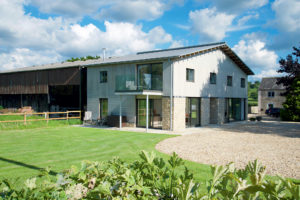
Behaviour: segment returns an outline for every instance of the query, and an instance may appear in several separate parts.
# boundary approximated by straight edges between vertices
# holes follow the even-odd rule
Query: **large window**
[[[210,73],[210,84],[216,84],[216,73]]]
[[[100,83],[106,83],[107,81],[107,71],[100,71]]]
[[[241,78],[241,88],[245,88],[245,78]]]
[[[107,117],[108,113],[108,99],[106,98],[101,98],[99,99],[100,107],[100,119],[105,119]]]
[[[186,81],[194,82],[194,69],[191,69],[187,68],[186,71]]]
[[[162,63],[157,63],[155,64],[147,64],[139,65],[137,66],[138,72],[138,89],[141,90],[162,90],[163,72],[163,67]]]
[[[227,76],[227,86],[232,86],[232,76]]]

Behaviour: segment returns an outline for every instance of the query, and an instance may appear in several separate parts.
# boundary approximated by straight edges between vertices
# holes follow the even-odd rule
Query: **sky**
[[[300,47],[300,0],[150,0],[43,0],[0,0],[0,71],[29,66],[60,62],[72,57],[93,56],[100,55],[105,47],[107,56],[119,56],[131,54],[141,51],[196,45],[222,41],[226,42],[247,65],[254,71],[255,75],[248,78],[252,80],[258,80],[262,77],[269,76],[277,76],[278,60],[285,57],[292,52],[292,46]]]

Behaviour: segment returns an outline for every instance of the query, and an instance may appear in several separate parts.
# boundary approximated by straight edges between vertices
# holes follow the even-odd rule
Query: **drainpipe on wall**
[[[171,84],[170,99],[170,131],[174,130],[173,129],[173,125],[172,118],[173,112],[172,113],[173,108],[172,110],[173,106],[173,62],[171,62]],[[170,63],[170,58],[169,61]]]
[[[122,97],[120,94],[120,106],[119,110],[120,108],[119,113],[119,128],[121,131],[122,125]]]

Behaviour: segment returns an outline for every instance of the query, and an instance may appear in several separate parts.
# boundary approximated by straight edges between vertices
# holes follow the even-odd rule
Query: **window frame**
[[[210,84],[216,85],[217,83],[217,74],[214,72],[210,72]],[[213,79],[212,78],[214,77],[214,81],[212,81]]]
[[[245,78],[241,78],[241,86],[240,84],[241,88],[245,88],[246,85]]]
[[[195,80],[195,69],[190,68],[186,68],[186,81],[189,82],[194,82]],[[192,73],[192,80],[191,78],[190,80],[191,77],[189,76],[191,71]]]
[[[98,82],[103,83],[107,83],[108,79],[108,73],[105,69],[105,71],[100,71],[100,75],[99,78],[100,76],[100,81]],[[103,76],[104,72],[106,75],[104,80]]]
[[[273,91],[268,91],[268,97],[270,98],[274,98],[275,96],[275,92]]]
[[[231,76],[227,76],[227,86],[228,86],[232,87],[233,83],[232,84],[233,80],[233,77]]]

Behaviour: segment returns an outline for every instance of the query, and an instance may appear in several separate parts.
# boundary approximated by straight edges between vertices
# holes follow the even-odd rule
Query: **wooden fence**
[[[49,112],[31,113],[14,113],[4,114],[0,114],[0,119],[2,115],[3,116],[23,116],[23,119],[9,120],[0,121],[0,123],[22,122],[23,122],[26,126],[27,122],[40,121],[47,121],[47,123],[51,120],[62,120],[77,119],[81,119],[81,111],[67,111],[65,112]],[[42,116],[41,118],[35,119],[29,119],[28,116]],[[64,115],[61,117],[59,116]],[[52,115],[53,117],[50,116]],[[77,116],[74,116],[75,115]]]

